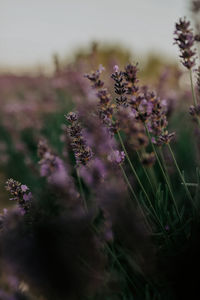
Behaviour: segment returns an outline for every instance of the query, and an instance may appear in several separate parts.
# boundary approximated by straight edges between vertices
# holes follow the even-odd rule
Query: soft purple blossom
[[[125,158],[125,154],[124,151],[121,151],[115,150],[108,156],[108,160],[111,162],[118,164],[122,164]]]
[[[19,182],[10,178],[12,179],[7,180],[6,185],[6,190],[9,191],[12,197],[12,198],[9,199],[12,201],[16,201],[21,209],[26,212],[28,212],[30,208],[31,204],[32,196],[31,192],[27,192],[29,189],[26,185],[22,184]]]
[[[21,185],[21,189],[24,193],[25,192],[29,189],[26,185]]]
[[[23,200],[26,201],[30,201],[32,198],[32,194],[30,191],[28,194],[24,194],[23,196]]]
[[[194,37],[193,31],[190,27],[190,22],[185,19],[187,18],[181,19],[180,17],[179,22],[178,21],[175,25],[175,30],[174,32],[175,36],[174,41],[175,39],[175,44],[177,44],[180,50],[181,55],[180,56],[182,64],[188,69],[190,69],[195,65],[196,55],[196,49],[194,49],[195,35]]]

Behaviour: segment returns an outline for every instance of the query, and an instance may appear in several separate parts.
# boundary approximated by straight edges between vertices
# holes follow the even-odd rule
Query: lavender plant
[[[171,97],[162,86],[167,79],[159,78],[159,87],[157,93],[148,85],[142,85],[139,73],[139,65],[128,63],[122,70],[114,61],[112,73],[106,79],[105,69],[101,65],[98,70],[82,76],[71,67],[63,70],[58,58],[55,58],[56,72],[51,81],[54,97],[58,96],[63,99],[64,89],[72,87],[74,99],[68,107],[61,105],[58,119],[48,119],[48,126],[43,128],[42,116],[31,141],[29,118],[21,123],[17,121],[17,116],[12,120],[14,113],[11,106],[7,107],[9,119],[21,126],[19,132],[6,124],[5,137],[11,131],[12,141],[17,141],[20,154],[30,162],[19,167],[29,167],[33,175],[22,178],[21,172],[15,173],[17,180],[11,178],[6,181],[6,189],[9,194],[11,206],[0,212],[0,299],[5,300],[9,299],[46,300],[83,299],[87,300],[112,299],[146,299],[194,299],[198,293],[198,278],[194,273],[200,268],[199,217],[199,193],[200,171],[196,169],[198,156],[187,148],[194,136],[189,139],[181,138],[180,132],[185,130],[187,120],[183,111],[185,128],[175,128],[174,124],[178,114],[167,99]],[[185,18],[179,20],[175,27],[175,43],[179,46],[181,62],[190,73],[194,106],[190,106],[190,113],[198,122],[199,118],[198,96],[200,83],[199,67],[197,73],[197,87],[193,87],[192,72],[196,65],[196,56],[195,43],[199,41],[198,34],[194,34],[189,22]],[[35,121],[33,100],[29,108],[17,103],[19,114],[27,110]],[[183,143],[186,154],[180,155],[178,149]],[[10,151],[11,146],[7,142],[2,152]],[[198,1],[193,1],[193,11],[198,9]],[[29,143],[25,143],[21,135],[22,131]],[[56,107],[51,102],[50,112]],[[28,159],[32,151],[36,155]],[[190,161],[184,157],[187,153]],[[44,90],[41,94],[46,97]]]

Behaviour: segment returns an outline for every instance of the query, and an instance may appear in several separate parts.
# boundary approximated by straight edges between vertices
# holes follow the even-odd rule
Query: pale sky
[[[63,58],[79,46],[87,46],[92,40],[103,42],[117,42],[123,44],[140,55],[144,55],[151,51],[174,57],[178,53],[176,48],[173,44],[173,36],[174,24],[180,16],[188,15],[189,0],[0,0],[0,66],[17,67],[29,66],[36,64],[49,64],[52,60],[52,54],[57,53]]]

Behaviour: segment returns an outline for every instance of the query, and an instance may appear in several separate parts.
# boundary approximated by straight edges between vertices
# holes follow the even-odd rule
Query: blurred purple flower
[[[122,151],[114,150],[108,157],[108,159],[109,161],[117,164],[121,164],[123,163],[125,158],[125,154],[124,151]]]

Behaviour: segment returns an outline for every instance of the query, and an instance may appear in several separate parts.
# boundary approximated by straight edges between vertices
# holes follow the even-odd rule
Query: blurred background
[[[158,186],[155,198],[150,187],[133,145],[137,134],[139,140],[147,139],[144,128],[142,132],[124,117],[127,129],[123,137],[137,173],[147,192],[152,198],[161,220],[164,231],[164,237],[155,231],[155,244],[166,261],[160,268],[158,284],[162,289],[163,298],[150,297],[148,291],[150,285],[149,266],[143,258],[143,254],[154,263],[150,251],[143,243],[143,231],[142,218],[134,218],[131,211],[121,214],[121,207],[125,207],[128,194],[124,193],[124,182],[117,169],[108,159],[111,143],[105,129],[96,118],[98,100],[84,74],[96,71],[102,64],[105,68],[101,76],[112,100],[116,99],[112,74],[114,65],[118,65],[121,71],[128,63],[138,64],[139,91],[148,91],[155,92],[157,101],[165,107],[169,132],[176,132],[172,146],[180,168],[184,171],[185,181],[190,185],[196,202],[199,194],[200,172],[198,168],[200,155],[200,132],[189,113],[189,107],[193,103],[188,71],[181,67],[177,45],[173,45],[175,24],[182,17],[187,16],[195,33],[200,33],[200,1],[190,0],[0,0],[0,230],[7,211],[17,201],[9,201],[9,193],[4,189],[7,179],[12,178],[22,183],[21,188],[29,187],[39,212],[45,216],[39,227],[45,225],[46,216],[50,220],[58,217],[63,207],[78,205],[79,193],[67,197],[74,185],[74,191],[83,190],[90,202],[98,207],[101,196],[106,207],[108,200],[116,204],[117,209],[109,208],[116,220],[124,223],[119,238],[119,250],[110,262],[111,272],[104,278],[117,291],[121,289],[128,295],[130,283],[128,279],[133,277],[140,290],[147,296],[138,299],[173,299],[168,294],[171,278],[164,283],[163,271],[166,266],[173,271],[177,266],[173,261],[178,260],[178,283],[182,275],[182,262],[179,258],[185,245],[185,234],[190,237],[189,221],[193,225],[188,202],[184,202],[186,194],[180,187],[180,181],[171,156],[165,146],[160,155],[171,180],[176,200],[180,205],[182,214],[185,218],[181,228],[170,198],[158,164],[154,167],[150,166],[150,173]],[[64,116],[72,111],[78,111],[86,140],[94,150],[96,161],[106,161],[105,170],[110,169],[105,181],[97,167],[88,171],[88,180],[84,172],[77,176],[74,156],[67,133],[67,123]],[[40,267],[45,279],[52,278],[55,287],[60,279],[51,277],[51,273],[57,277],[63,263],[59,253],[63,253],[66,259],[65,247],[60,247],[64,241],[56,238],[55,247],[62,248],[62,252],[57,251],[60,264],[53,260],[46,260],[46,246],[54,254],[51,246],[54,236],[47,241],[45,231],[42,231],[42,246],[42,265],[39,258],[39,273],[33,273],[39,288],[43,285],[40,275]],[[37,260],[40,242],[32,248],[22,247],[27,241],[20,243],[17,236],[10,249],[25,260],[30,253],[31,268],[27,267],[27,274]],[[47,141],[45,153],[48,160],[61,165],[59,172],[50,164],[50,173],[42,171],[42,155],[37,148],[40,140]],[[2,299],[1,288],[10,294],[16,287],[11,286],[11,278],[9,278],[3,266],[3,277],[0,272],[0,299]],[[132,174],[131,169],[125,163],[125,168],[131,183],[138,193],[139,199],[144,202],[140,187]],[[126,277],[121,269],[115,273],[115,260],[119,257],[132,276]],[[134,257],[145,266],[144,279],[141,274]],[[127,243],[128,247],[121,256],[121,236]],[[112,234],[112,224],[105,219],[105,230]],[[132,258],[129,254],[138,243],[139,251]],[[81,240],[81,247],[77,246],[77,251],[91,244]],[[166,236],[172,236],[172,247],[168,252],[168,240]],[[50,179],[54,171],[58,179],[55,185]],[[181,281],[180,288],[183,292],[185,287],[191,286]],[[195,252],[199,262],[199,249],[194,242]],[[188,276],[194,287],[192,272],[188,270]],[[197,78],[196,65],[193,74],[195,86]],[[50,272],[51,262],[59,270]],[[200,102],[200,82],[196,95]],[[183,259],[187,272],[187,252]],[[90,267],[90,259],[97,260],[89,253],[89,263],[85,265]],[[79,287],[74,280],[74,289],[79,292]],[[44,284],[50,294],[51,284]],[[48,299],[42,298],[11,298],[14,299]],[[100,183],[91,188],[93,180]],[[70,270],[69,285],[73,281]],[[66,277],[60,273],[61,283]],[[136,242],[131,236],[135,230]],[[76,272],[81,278],[85,279],[81,272]],[[107,286],[105,292],[111,300]],[[132,232],[132,222],[137,225]],[[194,228],[199,238],[199,228]],[[4,299],[11,299],[6,293]],[[153,151],[147,144],[148,152]],[[77,254],[76,264],[81,255]],[[59,221],[58,228],[64,224]],[[21,266],[20,259],[15,261]],[[134,299],[128,296],[122,299]],[[64,184],[68,179],[68,187]],[[141,243],[138,238],[141,234]],[[23,284],[20,290],[25,289]],[[95,299],[91,297],[83,299]]]
[[[184,71],[180,68],[178,48],[173,44],[174,23],[181,17],[185,15],[194,20],[190,1],[182,0],[125,0],[121,1],[111,0],[56,0],[0,0],[0,147],[0,206],[4,207],[10,204],[4,187],[7,178],[12,177],[27,184],[36,192],[43,186],[39,178],[37,150],[37,144],[40,137],[45,137],[53,148],[59,155],[63,155],[64,147],[63,130],[65,121],[64,114],[81,104],[87,105],[90,87],[83,75],[92,70],[96,70],[101,63],[106,69],[103,75],[107,86],[114,98],[113,81],[109,78],[114,65],[118,64],[122,69],[128,62],[134,63],[139,62],[140,69],[139,76],[141,84],[149,85],[151,89],[156,90],[161,97],[167,100],[171,111],[181,103],[187,105],[189,100],[187,82]],[[181,122],[176,113],[175,122]],[[187,130],[182,134],[187,135]]]
[[[152,0],[126,0],[122,1],[108,0],[57,0],[59,1],[51,0],[19,0],[15,1],[11,0],[0,0],[0,71],[30,71],[34,69],[51,70],[52,55],[56,53],[65,60],[71,60],[79,47],[87,48],[90,43],[95,41],[103,45],[107,44],[124,47],[134,54],[139,61],[144,60],[149,53],[153,53],[168,60],[175,60],[177,56],[177,49],[173,45],[173,41],[172,36],[174,28],[174,22],[181,16],[188,15],[190,5],[190,1],[186,0],[170,0],[166,1]]]

